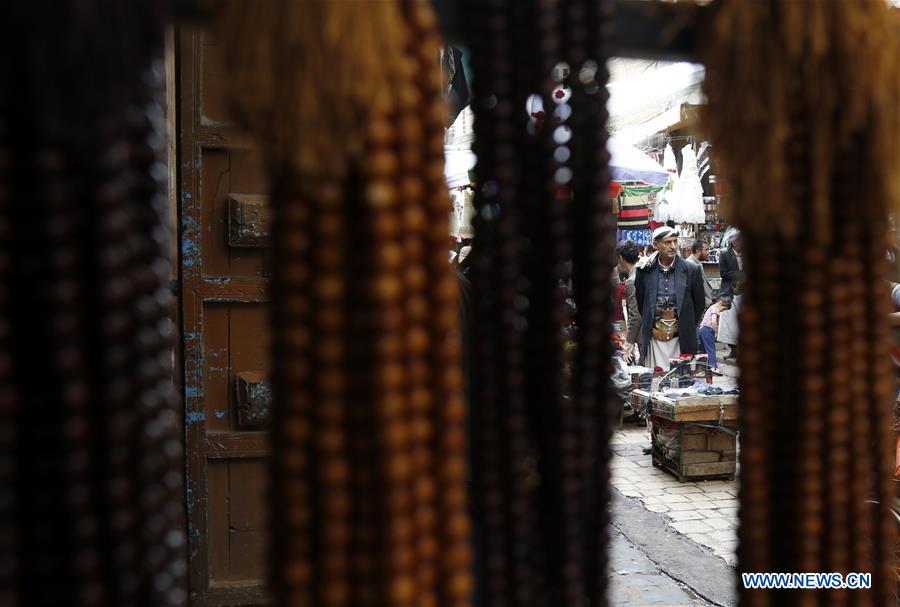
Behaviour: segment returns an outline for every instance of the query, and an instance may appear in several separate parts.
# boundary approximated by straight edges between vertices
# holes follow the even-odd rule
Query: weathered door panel
[[[269,269],[267,188],[257,151],[226,121],[224,92],[227,85],[215,44],[199,30],[180,30],[177,58],[180,77],[179,116],[180,240],[183,308],[185,420],[187,461],[187,499],[190,545],[190,585],[192,605],[215,606],[265,604],[265,484],[267,476],[269,388],[267,378],[269,351],[267,290]]]

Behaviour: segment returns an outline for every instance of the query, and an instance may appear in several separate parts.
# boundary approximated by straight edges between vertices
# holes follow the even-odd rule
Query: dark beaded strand
[[[15,522],[16,518],[17,497],[14,488],[16,461],[15,463],[16,417],[20,401],[14,382],[12,352],[10,346],[11,316],[10,311],[11,257],[10,252],[12,175],[15,170],[14,159],[10,151],[11,139],[6,120],[9,111],[7,95],[9,91],[0,86],[0,413],[0,488],[0,603],[14,607],[21,604],[15,591],[18,562],[18,541],[19,531]],[[5,72],[0,72],[0,77],[6,77]]]
[[[581,155],[554,163],[551,138],[556,132],[555,107],[548,91],[551,68],[556,64],[557,15],[573,14],[564,23],[587,22],[575,36],[579,66],[603,48],[597,37],[587,34],[606,14],[582,3],[532,3],[514,8],[499,2],[472,8],[486,28],[472,37],[475,100],[477,171],[480,182],[476,197],[478,246],[473,279],[478,304],[476,370],[477,417],[473,422],[475,469],[482,482],[477,485],[478,529],[483,532],[481,555],[487,562],[485,600],[488,605],[527,605],[551,601],[570,605],[601,596],[604,574],[591,565],[600,564],[605,526],[597,520],[605,506],[595,507],[604,497],[594,478],[606,464],[597,460],[607,456],[591,431],[610,428],[606,419],[605,390],[588,379],[586,387],[565,396],[563,330],[569,323],[558,286],[564,261],[577,252],[580,271],[596,259],[599,267],[610,263],[612,246],[610,238],[598,238],[596,230],[611,227],[602,220],[605,192],[604,158],[594,149],[598,138],[605,147],[601,94],[605,73],[594,60],[580,115],[573,107],[571,125],[582,127]],[[584,273],[579,292],[586,326],[576,339],[589,364],[596,364],[586,378],[603,365],[609,307],[605,271],[595,270]],[[583,184],[577,193],[588,221],[580,245],[570,243],[568,193],[572,172]],[[536,456],[538,465],[537,492],[511,475],[498,493],[493,471],[512,470]],[[545,115],[542,129],[521,110],[529,94],[542,93]],[[571,28],[559,23],[560,40],[566,40]],[[507,51],[520,60],[513,69],[506,57]],[[534,359],[535,351],[551,352],[551,358]],[[536,75],[522,65],[540,65],[542,72]],[[571,127],[567,124],[558,132],[563,140]],[[499,202],[499,218],[490,204]],[[587,539],[581,529],[597,533]],[[503,527],[504,516],[515,518]]]
[[[473,109],[476,135],[472,150],[477,154],[474,222],[478,245],[473,250],[472,282],[475,295],[475,312],[473,320],[474,345],[472,429],[473,477],[475,488],[473,498],[479,554],[478,562],[483,570],[480,601],[487,607],[513,606],[510,564],[506,547],[505,510],[507,499],[504,483],[509,477],[503,468],[506,456],[501,445],[505,415],[501,402],[507,393],[502,384],[504,375],[498,329],[502,321],[498,297],[508,297],[514,287],[505,276],[501,281],[501,267],[515,279],[517,271],[514,258],[510,259],[509,246],[503,244],[497,220],[498,194],[512,177],[509,164],[513,151],[509,138],[513,134],[512,109],[510,104],[512,51],[509,41],[509,26],[506,3],[501,1],[483,2],[467,2],[467,21],[474,26],[470,43],[473,77]],[[523,431],[524,419],[513,422]]]

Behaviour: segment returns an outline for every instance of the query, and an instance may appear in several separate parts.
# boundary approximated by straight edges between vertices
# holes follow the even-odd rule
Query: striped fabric
[[[643,230],[648,228],[648,223],[650,212],[648,204],[648,198],[645,196],[622,196],[620,199],[620,209],[618,215],[618,228],[621,230]]]

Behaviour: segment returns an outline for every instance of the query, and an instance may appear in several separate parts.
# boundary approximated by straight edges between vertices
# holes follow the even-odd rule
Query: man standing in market
[[[692,243],[692,254],[686,258],[686,261],[693,263],[700,269],[701,277],[703,281],[705,296],[705,309],[712,305],[715,296],[714,289],[705,274],[705,270],[702,263],[708,258],[709,249],[709,245],[705,240],[697,239]]]
[[[698,349],[697,328],[705,309],[705,294],[700,269],[696,266],[677,256],[678,246],[678,230],[664,225],[653,232],[653,244],[656,251],[648,263],[637,269],[635,281],[637,303],[642,318],[641,345],[642,365],[649,367],[659,367],[666,371],[670,369],[670,360],[684,354],[695,354]]]

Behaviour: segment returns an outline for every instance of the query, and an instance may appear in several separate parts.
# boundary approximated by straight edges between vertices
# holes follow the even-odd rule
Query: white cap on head
[[[667,226],[662,226],[653,231],[652,237],[653,243],[661,239],[668,238],[672,236],[678,236],[679,234],[678,230],[674,228]]]

